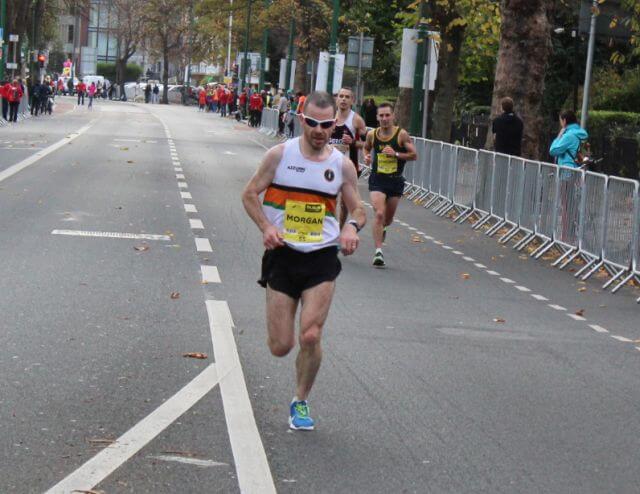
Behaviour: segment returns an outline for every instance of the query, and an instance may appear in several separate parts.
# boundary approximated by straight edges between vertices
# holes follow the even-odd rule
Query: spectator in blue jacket
[[[588,139],[588,133],[579,126],[575,113],[570,110],[566,110],[561,113],[559,118],[561,129],[558,135],[551,145],[549,152],[551,156],[555,158],[557,164],[575,168],[580,167],[576,161],[581,144]]]

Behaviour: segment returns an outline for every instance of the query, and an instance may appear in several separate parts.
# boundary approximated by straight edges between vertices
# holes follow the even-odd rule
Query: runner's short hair
[[[334,99],[329,93],[322,91],[315,91],[307,96],[305,103],[305,109],[311,104],[321,109],[323,109],[331,107],[335,113],[337,111],[336,104]]]
[[[390,108],[390,109],[393,113],[394,109],[394,105],[390,102],[387,101],[383,102],[379,105],[378,106],[378,110],[382,108]]]
[[[354,92],[352,88],[348,86],[344,86],[342,87],[341,87],[339,91],[346,90],[348,91],[353,95]]]

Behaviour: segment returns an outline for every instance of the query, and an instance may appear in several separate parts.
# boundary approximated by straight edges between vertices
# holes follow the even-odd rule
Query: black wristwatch
[[[348,224],[352,225],[356,229],[356,233],[359,233],[361,229],[358,224],[357,221],[352,219],[348,221]]]

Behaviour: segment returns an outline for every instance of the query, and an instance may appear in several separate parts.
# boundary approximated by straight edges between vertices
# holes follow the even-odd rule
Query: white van
[[[85,83],[88,88],[90,86],[92,82],[96,84],[97,87],[100,82],[100,86],[104,86],[104,82],[105,82],[104,76],[98,75],[89,75],[82,77],[83,82]]]

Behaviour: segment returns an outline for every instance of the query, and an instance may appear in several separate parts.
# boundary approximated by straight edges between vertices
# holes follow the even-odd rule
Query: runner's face
[[[339,109],[344,110],[351,108],[352,104],[352,95],[351,91],[344,89],[339,91],[337,98],[337,102]]]
[[[327,144],[336,124],[326,129],[319,125],[312,127],[305,123],[304,118],[301,113],[298,116],[301,122],[305,140],[311,145],[314,150],[320,150]],[[311,103],[310,105],[305,105],[304,112],[305,116],[310,117],[318,121],[335,119],[335,115],[332,106],[322,109],[321,109]]]
[[[383,107],[378,109],[377,114],[377,119],[379,123],[381,128],[390,128],[393,124],[394,118],[394,114],[390,107]]]

